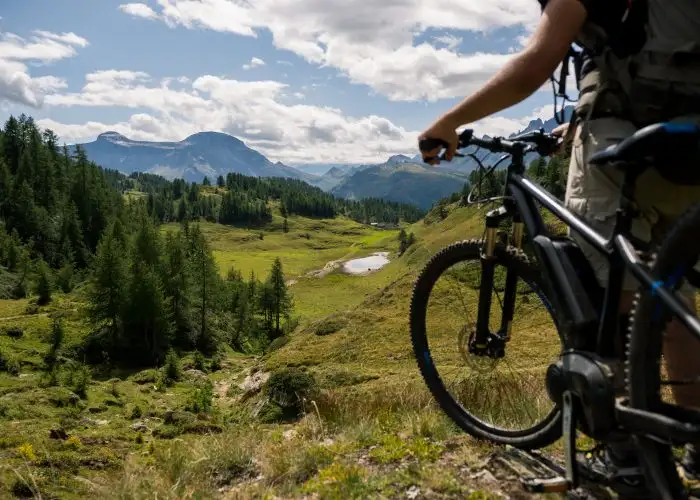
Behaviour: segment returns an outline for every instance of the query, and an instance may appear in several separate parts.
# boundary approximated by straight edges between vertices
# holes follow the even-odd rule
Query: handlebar
[[[519,154],[535,152],[543,156],[553,155],[559,148],[561,143],[561,138],[552,134],[545,133],[543,129],[523,133],[507,139],[498,137],[494,138],[479,138],[474,136],[472,129],[466,129],[459,136],[458,150],[472,145],[489,150],[496,153]],[[438,148],[447,149],[448,144],[441,139],[426,138],[419,140],[419,148],[422,153]],[[425,164],[437,158],[429,157],[424,159]],[[442,162],[445,158],[444,151],[439,157]]]

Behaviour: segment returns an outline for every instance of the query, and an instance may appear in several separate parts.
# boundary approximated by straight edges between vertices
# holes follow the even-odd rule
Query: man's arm
[[[477,92],[466,98],[443,117],[455,128],[476,121],[514,105],[528,97],[541,87],[562,61],[585,21],[587,16],[586,9],[580,0],[549,0],[536,31],[526,48],[511,60]]]

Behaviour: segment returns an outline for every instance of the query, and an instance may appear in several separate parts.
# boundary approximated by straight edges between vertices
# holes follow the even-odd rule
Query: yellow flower
[[[75,449],[78,449],[82,447],[82,443],[80,439],[77,435],[72,435],[67,439],[66,444],[71,447]]]
[[[25,443],[20,446],[17,449],[18,454],[22,457],[30,461],[35,461],[37,458],[33,449],[33,445],[29,443]]]

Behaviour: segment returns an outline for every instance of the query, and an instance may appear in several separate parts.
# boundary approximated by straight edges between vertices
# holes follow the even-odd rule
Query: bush
[[[91,380],[91,372],[88,366],[75,362],[71,362],[66,372],[65,381],[65,385],[71,388],[73,392],[82,398],[87,398],[87,389]]]
[[[304,405],[304,399],[308,399],[318,392],[318,388],[317,383],[314,377],[309,373],[297,368],[286,368],[273,373],[265,384],[264,390],[264,394],[269,398],[270,402],[280,407],[283,418],[295,419],[299,417],[303,411]]]
[[[21,365],[17,357],[0,352],[0,371],[3,371],[12,375],[19,375]]]
[[[129,417],[132,420],[137,419],[142,417],[142,412],[141,408],[137,405],[135,405],[131,410]]]
[[[209,413],[212,407],[213,401],[213,387],[210,381],[206,380],[201,386],[195,389],[193,393],[191,393],[186,409],[191,412],[196,414],[203,413]]]
[[[25,314],[28,315],[34,315],[38,313],[39,313],[40,309],[38,304],[36,303],[29,303],[25,309]]]
[[[16,339],[23,337],[24,332],[22,328],[20,327],[13,327],[5,330],[6,335],[11,338]]]
[[[202,371],[206,371],[206,361],[204,355],[199,351],[195,351],[193,357],[193,365],[195,369]]]
[[[334,333],[345,327],[348,323],[347,319],[340,317],[331,317],[323,320],[316,326],[315,331],[316,335],[322,336]]]
[[[51,301],[52,289],[52,281],[51,272],[47,264],[43,260],[39,263],[38,270],[38,274],[36,288],[36,293],[38,296],[37,304],[41,305],[46,305]]]
[[[133,375],[131,378],[134,383],[141,385],[156,382],[157,378],[157,371],[153,369],[147,369]]]
[[[166,384],[169,384],[173,382],[181,379],[182,373],[182,367],[180,359],[177,354],[172,348],[167,353],[165,358],[165,362],[163,368],[163,372],[165,379]]]
[[[45,367],[48,372],[52,371],[58,358],[58,354],[63,342],[64,334],[61,318],[57,318],[53,322],[51,331],[49,336],[50,350],[45,354],[44,359]]]
[[[285,345],[290,341],[289,337],[285,335],[283,335],[273,340],[270,344],[267,349],[267,352],[272,352],[279,349]]]
[[[36,496],[33,490],[27,481],[21,478],[14,478],[11,488],[10,488],[13,495],[18,498],[33,498]]]
[[[68,293],[72,291],[74,283],[74,272],[72,264],[65,264],[58,272],[56,278],[56,284],[61,291]]]
[[[217,371],[221,369],[223,364],[224,359],[224,355],[221,351],[217,351],[213,356],[212,358],[210,367],[211,371]]]

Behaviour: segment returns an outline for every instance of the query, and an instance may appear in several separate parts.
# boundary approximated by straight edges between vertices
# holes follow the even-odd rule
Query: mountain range
[[[231,172],[260,177],[289,177],[309,181],[317,180],[318,176],[287,166],[279,162],[274,163],[260,153],[250,148],[237,138],[220,132],[203,132],[192,135],[179,142],[152,142],[132,140],[118,133],[109,131],[99,135],[95,141],[81,145],[90,159],[105,168],[115,169],[127,174],[134,172],[145,172],[163,176],[168,179],[181,178],[191,182],[201,182],[206,175],[213,181],[220,175],[225,176]]]
[[[90,159],[103,167],[118,170],[124,173],[145,172],[160,175],[169,179],[182,178],[190,182],[201,182],[206,175],[213,183],[219,175],[225,176],[230,172],[259,177],[285,177],[299,179],[339,196],[352,199],[378,197],[393,201],[412,203],[423,208],[428,208],[439,199],[461,189],[468,176],[478,165],[472,157],[456,158],[451,162],[444,162],[434,168],[423,164],[419,153],[412,157],[400,154],[392,156],[384,163],[371,165],[351,164],[312,164],[289,166],[279,162],[273,162],[235,137],[219,132],[202,132],[194,134],[179,142],[152,142],[132,140],[116,132],[109,131],[99,135],[95,141],[81,145]],[[551,131],[559,124],[553,118],[545,121],[540,119],[532,120],[521,132],[540,129]],[[483,153],[478,155],[486,165],[491,165],[501,156]],[[565,109],[565,118],[570,118],[573,107],[569,106]],[[465,153],[474,152],[476,148],[466,148]]]

